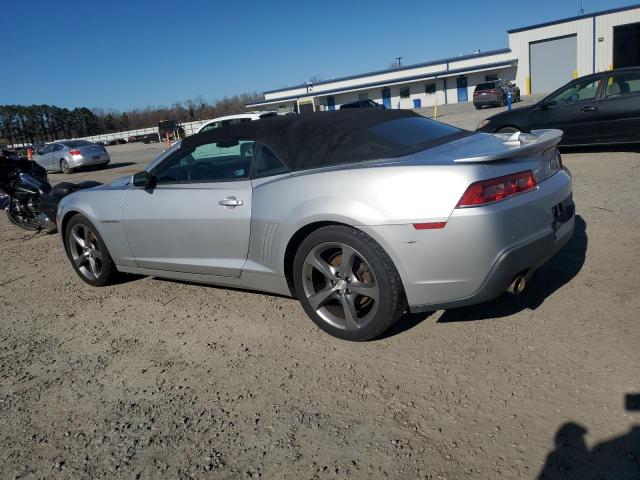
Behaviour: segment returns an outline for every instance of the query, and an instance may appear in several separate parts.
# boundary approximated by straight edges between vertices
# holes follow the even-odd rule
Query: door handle
[[[223,199],[219,201],[219,205],[227,207],[234,207],[243,205],[243,201],[242,200],[238,200],[235,196],[231,196]]]
[[[591,106],[586,106],[580,111],[585,112],[592,112],[597,110],[597,107]]]

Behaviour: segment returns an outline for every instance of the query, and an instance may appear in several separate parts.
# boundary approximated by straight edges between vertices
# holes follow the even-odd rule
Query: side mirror
[[[147,188],[155,185],[155,179],[153,175],[146,171],[142,171],[137,173],[133,175],[133,185],[137,187],[143,187]]]

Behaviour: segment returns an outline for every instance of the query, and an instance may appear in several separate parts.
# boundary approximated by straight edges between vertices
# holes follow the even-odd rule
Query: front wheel
[[[406,308],[406,301],[400,277],[391,259],[378,243],[363,232],[347,226],[332,225],[318,229],[307,237],[298,249],[294,262],[294,285],[297,296],[306,312],[315,324],[328,333],[338,338],[355,341],[366,341],[379,336],[397,321]]]
[[[20,228],[31,231],[35,231],[40,229],[39,223],[36,217],[31,212],[27,212],[20,208],[19,207],[14,199],[10,199],[10,202],[6,211],[7,216],[10,222]]]
[[[104,242],[95,228],[88,219],[80,215],[76,215],[68,222],[64,236],[67,255],[74,269],[83,281],[93,286],[103,286],[108,284],[115,278],[117,271]]]

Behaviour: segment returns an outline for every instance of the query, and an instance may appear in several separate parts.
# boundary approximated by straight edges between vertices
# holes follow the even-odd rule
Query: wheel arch
[[[295,290],[293,282],[293,269],[295,257],[299,247],[308,236],[317,230],[324,227],[334,225],[347,227],[358,230],[372,238],[376,241],[389,257],[400,274],[400,276],[403,290],[404,286],[403,276],[395,256],[389,249],[385,242],[381,242],[379,238],[371,235],[371,232],[366,231],[353,224],[337,220],[321,220],[314,221],[298,228],[294,234],[290,238],[286,246],[284,256],[284,272],[286,281],[292,297],[296,298]]]
[[[326,226],[333,225],[340,225],[352,228],[356,228],[352,225],[342,222],[330,220],[324,221],[315,221],[299,228],[290,238],[285,248],[284,261],[284,272],[287,284],[291,293],[294,298],[296,297],[293,281],[293,269],[294,261],[298,248],[304,240],[306,238],[315,231]]]
[[[79,215],[83,215],[83,213],[78,210],[70,210],[64,214],[61,220],[60,225],[60,234],[62,238],[64,246],[66,243],[65,234],[66,232],[66,228],[69,222],[74,216]]]
[[[508,124],[510,125],[502,125],[495,129],[494,132],[495,133],[499,133],[501,130],[506,129],[513,129],[516,131],[524,132],[524,130],[517,126],[512,124]]]

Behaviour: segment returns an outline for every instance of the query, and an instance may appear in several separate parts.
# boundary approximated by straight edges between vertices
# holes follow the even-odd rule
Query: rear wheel
[[[65,233],[65,249],[74,269],[83,281],[93,286],[105,286],[115,278],[117,271],[105,244],[95,228],[88,219],[80,215],[76,215],[68,222]]]
[[[60,162],[60,166],[63,173],[66,174],[71,174],[73,170],[66,159],[62,159]]]
[[[347,226],[332,225],[316,230],[303,241],[296,254],[294,265],[294,284],[297,296],[306,312],[318,327],[335,337],[355,341],[363,341],[375,338],[395,323],[405,310],[406,302],[399,274],[390,258],[378,243],[363,232]]]

